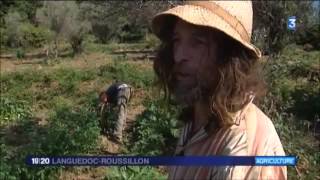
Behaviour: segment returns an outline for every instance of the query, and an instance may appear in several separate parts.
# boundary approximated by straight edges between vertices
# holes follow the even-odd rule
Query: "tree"
[[[139,1],[80,1],[79,4],[88,20],[92,23],[92,32],[97,38],[101,43],[106,43],[110,40],[114,40],[118,42],[129,42],[141,40],[149,30],[151,20],[153,16],[157,13],[178,2],[164,1],[147,1],[141,0]]]
[[[311,12],[311,5],[312,1],[253,1],[254,19],[253,26],[255,31],[253,33],[253,39],[257,45],[259,43],[260,48],[267,54],[280,52],[284,46],[290,42],[294,41],[294,36],[305,27],[308,23],[308,17]],[[287,26],[287,20],[289,16],[296,16],[297,18],[298,29],[295,33],[288,31]]]
[[[1,37],[5,39],[3,43],[9,43],[5,45],[7,45],[10,47],[19,47],[22,45],[21,24],[22,24],[24,20],[18,12],[14,12],[10,11],[4,18],[4,21],[6,25],[6,27],[4,32]]]
[[[37,19],[40,24],[45,26],[52,30],[55,34],[54,39],[54,46],[57,51],[58,49],[58,41],[65,39],[70,43],[74,54],[81,53],[82,51],[82,43],[85,35],[90,31],[91,27],[91,23],[85,19],[85,17],[82,12],[79,6],[76,2],[72,1],[44,1],[43,7],[37,10],[37,16],[36,14]]]

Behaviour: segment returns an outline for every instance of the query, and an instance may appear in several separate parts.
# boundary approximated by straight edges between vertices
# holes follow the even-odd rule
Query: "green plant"
[[[32,86],[32,83],[35,82],[39,82],[43,80],[45,73],[42,73],[42,71],[34,71],[26,70],[24,71],[20,71],[1,75],[0,79],[1,83],[1,92],[4,93],[8,93],[12,94],[11,91],[18,90],[21,92],[19,93],[23,92],[23,90],[27,89]]]
[[[303,128],[305,125],[298,123],[296,117],[291,114],[281,113],[281,112],[272,117],[273,122],[283,145],[286,155],[293,155],[298,157],[298,162],[296,167],[288,166],[288,179],[295,179],[298,177],[302,179],[313,179],[317,176],[317,172],[320,166],[320,154],[317,150],[319,143]]]
[[[26,48],[27,47],[33,47],[37,48],[41,47],[53,38],[53,34],[49,29],[42,27],[35,27],[34,25],[27,23],[24,24],[22,24],[21,29],[21,38],[22,46]]]
[[[103,179],[107,180],[112,179],[131,180],[151,179],[156,179],[158,180],[163,179],[167,179],[167,177],[159,172],[153,167],[147,167],[149,166],[144,167],[134,166],[125,166],[123,167],[112,167],[107,170],[107,174],[105,178]]]
[[[20,13],[19,10],[14,11],[14,10],[9,13],[8,13],[5,18],[5,29],[1,28],[2,29],[1,34],[3,34],[4,39],[2,40],[3,44],[12,47],[16,48],[21,47],[25,49],[29,47],[35,47],[37,48],[42,46],[43,45],[53,37],[53,33],[49,30],[43,27],[38,27],[34,25],[27,20],[25,16],[21,15],[21,11]]]
[[[16,121],[27,117],[31,115],[31,110],[29,107],[27,102],[22,100],[17,100],[13,98],[0,96],[0,101],[1,106],[0,113],[0,126],[6,125],[6,124],[15,122]]]
[[[98,121],[95,114],[82,109],[76,110],[71,109],[67,107],[58,107],[55,113],[50,119],[50,131],[46,135],[50,142],[46,142],[46,143],[42,150],[49,155],[64,155],[79,154],[87,152],[95,148],[95,147],[99,133]]]
[[[54,73],[54,79],[58,81],[60,90],[63,93],[73,93],[76,89],[81,81],[83,81],[92,80],[95,76],[95,72],[93,71],[85,71],[75,70],[68,68],[64,68],[60,69]]]
[[[24,50],[20,48],[18,49],[17,49],[16,53],[16,57],[19,59],[21,59],[25,57],[25,50]]]
[[[1,171],[0,175],[0,179],[48,179],[57,178],[58,173],[56,173],[64,167],[48,167],[42,168],[28,167],[24,162],[27,155],[43,155],[47,156],[62,155],[80,155],[87,154],[94,151],[96,147],[99,133],[98,121],[96,115],[83,109],[72,109],[63,105],[55,108],[55,111],[48,120],[48,125],[40,126],[33,122],[32,117],[27,117],[20,121],[19,125],[6,127],[4,136],[0,139],[1,153],[1,162],[0,169],[6,171]],[[10,132],[14,131],[18,132],[17,137],[11,137]]]
[[[320,86],[319,85],[319,79],[311,77],[316,75],[316,70],[313,68],[320,65],[316,58],[320,55],[318,50],[310,53],[304,51],[298,46],[292,45],[285,48],[280,56],[270,59],[265,66],[265,72],[267,81],[269,85],[270,95],[268,98],[273,98],[277,111],[292,113],[297,116],[310,121],[314,120],[315,116],[319,115],[317,109],[319,109],[319,103],[318,103]]]
[[[173,106],[167,109],[161,106],[160,102],[154,101],[149,104],[146,109],[142,114],[138,116],[132,129],[131,140],[129,141],[134,143],[128,145],[132,153],[147,155],[155,155],[172,154],[175,147],[176,141],[178,137],[178,133],[179,125],[176,118],[178,111]]]
[[[145,41],[147,49],[148,48],[152,48],[154,49],[160,45],[160,41],[155,35],[147,33],[145,36]]]
[[[82,52],[82,43],[84,38],[91,29],[91,22],[86,19],[83,15],[84,13],[78,3],[71,1],[51,1],[53,2],[47,1],[49,2],[44,3],[42,7],[37,10],[36,16],[39,21],[39,24],[45,26],[56,34],[53,40],[56,44],[59,38],[63,38],[70,43],[72,50],[73,55],[77,54]]]
[[[262,102],[260,106],[265,113],[270,117],[274,124],[285,150],[286,154],[291,155],[297,155],[299,158],[297,167],[288,167],[288,179],[296,179],[297,177],[303,179],[317,179],[317,170],[320,166],[319,152],[316,150],[319,146],[319,140],[315,139],[314,135],[314,131],[319,115],[319,92],[320,88],[319,83],[316,78],[310,78],[310,74],[314,73],[313,66],[320,66],[317,58],[319,55],[319,51],[306,52],[301,49],[301,47],[295,45],[291,45],[284,48],[280,55],[269,58],[264,70],[269,87],[269,92]]]
[[[4,50],[7,44],[8,40],[8,38],[9,38],[7,33],[6,32],[6,28],[2,26],[0,28],[0,33],[1,39],[0,37],[1,52],[2,54],[2,50]]]
[[[142,69],[137,65],[131,64],[127,62],[123,61],[114,60],[113,63],[114,64],[102,66],[99,68],[98,75],[111,78],[114,80],[116,80],[128,83],[132,85],[136,88],[140,88],[149,87],[153,84],[154,74],[152,70],[153,69]]]

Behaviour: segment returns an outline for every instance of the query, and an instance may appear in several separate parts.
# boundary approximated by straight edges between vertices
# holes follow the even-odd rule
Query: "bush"
[[[24,50],[20,48],[18,50],[17,48],[16,55],[17,59],[21,59],[25,57],[25,50]]]
[[[301,45],[308,43],[312,45],[315,49],[320,50],[320,44],[318,40],[320,39],[320,25],[319,23],[317,24],[309,25],[311,26],[304,29],[300,29],[302,30],[298,31],[297,36],[295,36],[295,39],[298,44],[303,44]]]
[[[293,116],[289,114],[280,112],[273,116],[273,120],[274,124],[282,143],[286,154],[289,155],[293,155],[298,157],[297,166],[293,167],[294,166],[288,166],[288,179],[296,179],[298,176],[301,179],[314,179],[317,175],[318,170],[320,166],[320,154],[317,150],[319,145],[313,138],[310,134],[306,133],[302,127],[305,125],[301,123],[297,123],[297,119]],[[298,175],[296,168],[301,172]]]
[[[2,37],[4,37],[1,43],[10,47],[15,47],[13,48],[21,47],[25,48],[30,47],[38,48],[43,46],[46,42],[51,40],[53,36],[53,34],[50,30],[43,27],[37,27],[33,25],[30,23],[17,12],[13,11],[13,12],[8,13],[5,18],[6,24],[6,28],[2,29],[1,31]]]
[[[98,121],[96,115],[84,109],[74,109],[64,106],[60,106],[55,109],[55,113],[50,117],[47,125],[40,126],[32,121],[31,117],[27,117],[22,120],[19,125],[6,127],[6,132],[14,131],[18,132],[17,137],[11,137],[10,133],[6,133],[0,140],[1,151],[0,179],[50,179],[57,178],[58,172],[63,167],[48,167],[42,168],[28,167],[24,162],[27,155],[51,156],[60,155],[86,155],[96,149],[98,137],[100,130],[98,126]],[[19,144],[16,143],[20,140]],[[9,139],[17,138],[13,140]]]
[[[301,1],[297,2],[289,1],[282,1],[278,2],[272,1],[252,1],[253,5],[253,11],[254,15],[253,22],[253,29],[256,29],[253,33],[253,39],[262,50],[266,54],[277,54],[281,52],[281,50],[291,43],[294,42],[296,37],[299,30],[305,31],[310,20],[311,19],[316,20],[317,13],[313,12],[317,10],[312,8],[314,2],[308,1]],[[288,31],[287,26],[287,17],[294,15],[297,17],[296,25],[298,26],[296,32]],[[266,16],[266,11],[268,13]]]
[[[107,180],[112,179],[125,180],[129,179],[132,180],[151,179],[158,179],[156,180],[163,179],[167,179],[167,177],[159,172],[153,167],[148,167],[130,166],[127,166],[123,167],[112,167],[107,170],[107,176],[104,178]]]
[[[142,27],[135,23],[131,23],[125,18],[119,18],[119,23],[117,28],[118,28],[116,37],[120,43],[128,43],[137,42],[143,39],[144,34],[144,30]]]
[[[320,163],[320,155],[317,150],[319,146],[319,140],[315,139],[316,124],[318,123],[320,104],[320,97],[319,93],[320,89],[319,79],[310,77],[314,71],[313,67],[319,65],[317,58],[320,54],[319,51],[305,52],[299,46],[291,45],[285,48],[280,55],[273,58],[270,58],[265,66],[265,72],[269,86],[270,91],[265,98],[261,106],[263,110],[273,121],[285,150],[286,154],[291,155],[297,155],[299,158],[297,167],[288,167],[288,179],[294,179],[298,177],[302,179],[316,179]]]
[[[87,153],[95,149],[99,133],[98,121],[96,115],[83,109],[76,110],[66,107],[58,107],[52,117],[49,119],[50,123],[49,125],[50,129],[46,134],[46,138],[43,143],[42,152],[47,155],[71,155],[78,154]]]
[[[15,11],[10,11],[5,17],[5,23],[6,27],[4,33],[3,33],[7,40],[6,44],[10,47],[20,47],[21,45],[21,25],[25,20],[19,13]]]
[[[137,10],[140,9],[136,3],[132,2],[127,2],[119,3],[115,2],[99,3],[84,2],[80,4],[90,22],[92,22],[92,33],[96,36],[99,43],[109,43],[113,41],[119,43],[127,43],[136,42],[142,40],[147,29],[147,21],[140,21],[136,18],[143,13],[137,12]]]
[[[6,46],[7,46],[9,37],[8,36],[7,31],[6,33],[6,28],[2,26],[0,28],[0,38],[1,36],[0,40],[1,52],[0,52],[2,55],[2,49],[3,51]]]
[[[5,97],[1,96],[0,99],[1,108],[0,111],[0,126],[6,125],[6,124],[15,122],[18,120],[23,119],[30,116],[31,114],[31,110],[29,107],[27,102],[22,100],[12,99],[14,98]]]
[[[160,45],[160,41],[155,35],[147,33],[145,37],[145,41],[147,49],[148,48],[152,48],[154,49]]]
[[[131,152],[143,155],[172,155],[174,150],[176,146],[176,142],[178,137],[178,133],[179,125],[177,119],[177,114],[178,112],[176,108],[169,106],[171,107],[167,109],[161,106],[161,101],[157,101],[148,103],[147,108],[142,114],[138,116],[133,127],[132,132],[131,138],[130,142],[134,142],[128,146]]]
[[[54,40],[55,44],[59,38],[63,38],[67,40],[70,44],[74,55],[82,52],[82,43],[84,38],[91,29],[91,22],[87,21],[87,20],[83,15],[84,13],[79,6],[79,4],[73,1],[47,1],[42,8],[38,9],[37,10],[36,16],[40,24],[50,29],[56,33]]]
[[[2,95],[5,94],[9,94],[10,96],[14,96],[17,98],[22,99],[31,98],[22,96],[25,95],[26,91],[25,90],[31,87],[33,83],[37,82],[41,82],[46,77],[45,74],[40,71],[30,71],[26,70],[26,71],[17,72],[1,75],[0,79],[1,81],[1,91]]]
[[[316,116],[319,116],[319,103],[318,103],[320,86],[319,85],[319,80],[310,78],[313,72],[313,67],[318,65],[317,58],[320,55],[318,50],[310,53],[304,51],[300,48],[296,46],[292,45],[285,48],[281,55],[273,59],[268,60],[265,70],[270,91],[270,95],[269,98],[273,98],[276,106],[276,111],[283,112],[292,113],[296,116],[298,116],[303,119],[314,121]]]
[[[43,46],[44,45],[52,39],[53,34],[49,29],[42,27],[35,27],[34,25],[27,23],[25,23],[21,25],[21,42],[23,47],[31,47],[38,48]]]
[[[53,75],[55,80],[57,80],[59,83],[59,89],[61,92],[62,93],[74,93],[74,92],[77,88],[80,82],[83,81],[91,80],[95,78],[95,72],[93,71],[85,71],[75,70],[67,68],[63,68],[61,69],[60,69]]]
[[[101,66],[98,71],[98,75],[111,78],[114,80],[117,80],[121,82],[125,82],[130,84],[134,86],[134,88],[139,88],[150,87],[153,83],[154,78],[154,74],[152,69],[141,69],[138,65],[130,64],[126,62],[124,62],[125,59],[121,58],[123,59],[118,58],[113,61],[114,63],[110,65]]]
[[[20,23],[16,28],[18,29],[14,32],[7,32],[11,30],[10,29],[6,29],[4,33],[5,39],[7,41],[2,43],[8,45],[11,47],[15,47],[15,48],[19,47],[26,48],[39,48],[46,44],[48,42],[49,42],[52,37],[52,32],[49,30],[45,28],[41,27],[36,27],[33,25],[29,23]]]

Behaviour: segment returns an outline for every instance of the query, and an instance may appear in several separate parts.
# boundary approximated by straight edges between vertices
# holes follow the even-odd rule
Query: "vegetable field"
[[[27,167],[24,163],[25,155],[114,155],[118,154],[141,155],[169,155],[173,152],[181,125],[176,120],[178,109],[172,106],[168,106],[163,99],[163,95],[155,85],[152,63],[149,59],[135,61],[123,55],[113,55],[109,49],[124,48],[132,48],[133,45],[116,45],[105,46],[91,43],[87,48],[87,53],[80,56],[69,56],[61,58],[48,64],[40,58],[36,59],[1,59],[1,156],[0,175],[1,179],[67,179],[71,178],[82,179],[145,179],[165,179],[167,175],[164,167],[53,167],[41,168]],[[286,153],[292,155],[298,155],[300,159],[297,167],[289,167],[289,178],[313,179],[317,177],[317,168],[319,168],[319,139],[316,139],[316,128],[313,123],[319,119],[310,120],[310,117],[317,118],[319,106],[319,79],[310,79],[309,64],[317,63],[315,59],[319,56],[319,51],[305,52],[295,45],[290,51],[285,51],[273,61],[264,63],[264,71],[267,75],[266,79],[271,83],[268,96],[264,98],[259,106],[271,117],[275,124],[285,148]],[[104,89],[117,79],[132,84],[136,89],[132,101],[130,102],[124,144],[119,145],[100,134],[96,109],[99,91]]]
[[[154,53],[160,42],[152,33],[150,23],[154,14],[181,3],[181,1],[112,1],[0,1],[0,8],[0,114],[0,179],[137,179],[166,179],[168,174],[165,167],[45,167],[28,167],[25,163],[26,155],[169,155],[173,153],[181,124],[177,120],[179,108],[168,104],[163,98],[164,93],[157,86],[152,64]],[[296,167],[288,167],[288,179],[320,179],[319,171],[320,166],[320,46],[319,1],[253,1],[254,20],[253,24],[252,41],[263,53],[261,64],[263,73],[268,86],[268,94],[256,104],[273,120],[287,155],[297,155],[299,159]],[[135,90],[132,100],[129,104],[124,142],[121,146],[100,133],[99,117],[96,112],[99,93],[117,80],[131,84]],[[294,32],[287,29],[287,20],[288,16],[297,16],[297,28]],[[107,118],[111,123],[115,116],[112,112]]]

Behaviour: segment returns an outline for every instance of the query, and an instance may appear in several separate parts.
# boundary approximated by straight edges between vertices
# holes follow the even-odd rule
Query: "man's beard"
[[[172,78],[171,84],[173,88],[171,89],[175,98],[176,102],[180,105],[184,107],[190,107],[194,105],[195,103],[200,101],[207,102],[210,98],[212,95],[213,91],[216,87],[216,75],[211,73],[211,71],[206,71],[206,69],[203,70],[205,71],[194,74],[194,76],[190,75],[186,77],[187,79],[179,81],[176,77],[178,76],[174,72],[173,80]]]
[[[175,88],[174,86],[173,94],[178,104],[182,106],[189,107],[194,105],[195,103],[195,102],[199,101],[204,98],[203,97],[204,93],[203,88],[197,83],[191,86],[189,86],[179,85],[179,82],[177,82]]]

